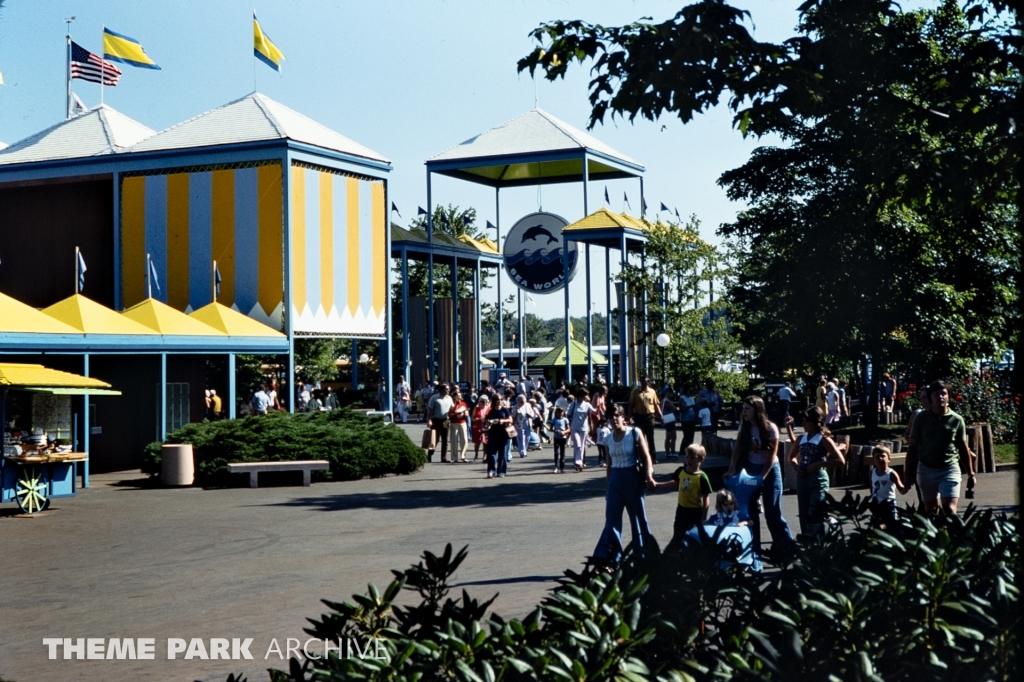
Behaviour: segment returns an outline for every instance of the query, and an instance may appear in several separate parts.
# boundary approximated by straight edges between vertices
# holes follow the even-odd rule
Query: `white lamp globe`
[[[656,338],[656,342],[659,347],[664,348],[668,346],[671,340],[668,334],[663,332],[659,334]]]
[[[359,357],[358,361],[361,363],[365,363],[369,362],[370,358],[369,357],[366,353],[362,353]]]

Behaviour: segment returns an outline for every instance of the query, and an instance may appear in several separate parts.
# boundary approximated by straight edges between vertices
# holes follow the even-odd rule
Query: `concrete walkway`
[[[20,517],[11,504],[0,508],[0,679],[18,682],[41,680],[224,680],[229,672],[244,671],[252,682],[266,680],[266,667],[284,667],[275,655],[263,660],[272,639],[301,638],[305,619],[325,612],[320,599],[344,600],[371,582],[383,587],[391,579],[391,571],[416,562],[422,550],[442,551],[446,542],[470,548],[469,557],[455,577],[455,585],[482,599],[500,593],[494,609],[505,616],[524,616],[566,568],[576,568],[593,549],[603,524],[604,471],[593,467],[581,473],[553,474],[549,449],[511,462],[507,479],[486,480],[481,464],[433,464],[415,475],[300,487],[151,489],[136,471],[94,476],[93,487],[72,498],[57,500],[49,511],[31,518]],[[67,660],[47,658],[46,637],[71,638],[149,637],[156,639],[156,660]],[[167,638],[253,638],[250,660],[167,660]],[[976,503],[1011,510],[1016,506],[1016,472],[982,475]],[[652,530],[663,545],[671,536],[675,494],[663,492],[647,499]],[[791,524],[796,524],[795,496],[784,497],[784,511]],[[666,477],[678,464],[658,463],[657,474]]]

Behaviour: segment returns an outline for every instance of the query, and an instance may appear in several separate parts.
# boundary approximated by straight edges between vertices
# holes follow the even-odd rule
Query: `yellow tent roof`
[[[0,386],[31,387],[93,388],[111,388],[110,384],[97,379],[52,369],[36,364],[0,363]]]
[[[189,316],[153,298],[149,298],[122,312],[123,316],[128,318],[162,334],[190,336],[224,336],[224,332]]]
[[[147,327],[81,295],[76,294],[45,309],[42,312],[83,332],[98,334],[152,335],[159,333]]]
[[[193,312],[189,316],[225,334],[233,336],[266,337],[284,337],[282,333],[271,328],[221,304],[213,302]]]
[[[593,213],[575,222],[564,228],[567,231],[575,230],[607,228],[627,228],[643,230],[646,228],[637,221],[637,220],[628,215],[616,213],[605,207],[602,207]]]
[[[0,333],[53,333],[76,334],[82,333],[77,329],[73,328],[15,299],[0,293]]]

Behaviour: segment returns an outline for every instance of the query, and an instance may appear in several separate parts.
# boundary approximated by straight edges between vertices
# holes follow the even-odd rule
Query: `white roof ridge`
[[[535,112],[550,123],[564,135],[580,146],[587,149],[594,149],[584,140],[578,139],[578,137],[565,128],[575,129],[573,127],[547,112],[538,107],[531,111]]]
[[[186,124],[196,120],[211,113],[235,104],[242,101],[256,93],[254,92],[203,112],[185,120],[179,122],[157,132],[154,137],[178,128]]]
[[[263,114],[264,114],[279,136],[287,138],[288,136],[287,132],[269,109],[265,100],[270,100],[266,96],[254,90],[250,96]]]
[[[537,109],[534,109],[517,115],[503,122],[484,131],[451,146],[432,156],[429,160],[439,157],[460,146],[468,144],[472,142],[481,136],[489,132],[502,128],[523,117],[528,115]]]
[[[71,121],[76,120],[97,112],[98,108],[92,108],[76,117],[62,120],[44,129],[12,143],[6,149],[12,150],[30,141],[44,138],[47,134]]]
[[[107,141],[107,144],[111,151],[115,151],[116,145],[112,136],[110,128],[110,122],[106,115],[106,105],[100,105],[97,109],[97,114],[101,123],[101,129]]]

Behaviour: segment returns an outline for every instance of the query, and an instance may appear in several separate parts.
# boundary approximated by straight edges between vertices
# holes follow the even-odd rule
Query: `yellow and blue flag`
[[[104,58],[137,67],[153,69],[161,69],[147,54],[139,42],[132,38],[114,32],[104,27],[103,37]]]
[[[285,56],[281,51],[262,30],[254,12],[253,16],[254,26],[254,56],[266,64],[277,71],[281,71],[281,61],[285,60]]]

